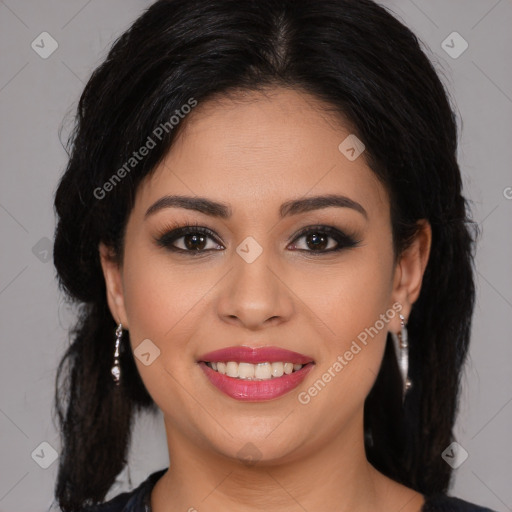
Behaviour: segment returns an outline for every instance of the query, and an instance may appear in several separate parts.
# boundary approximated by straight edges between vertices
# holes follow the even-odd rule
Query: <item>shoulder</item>
[[[168,468],[164,468],[151,474],[133,490],[124,492],[119,494],[108,501],[101,503],[84,507],[78,512],[145,512],[149,509],[151,491],[159,478],[166,472]]]
[[[421,512],[495,512],[490,509],[476,504],[471,503],[455,497],[451,497],[444,495],[436,495],[427,498]]]

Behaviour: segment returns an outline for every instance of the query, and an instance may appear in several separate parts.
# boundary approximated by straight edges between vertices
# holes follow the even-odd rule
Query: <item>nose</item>
[[[276,264],[271,264],[264,251],[255,261],[248,263],[235,254],[232,270],[226,275],[226,282],[218,302],[218,315],[223,321],[252,330],[259,330],[269,326],[276,326],[289,320],[293,312],[292,291],[286,286],[283,273]]]

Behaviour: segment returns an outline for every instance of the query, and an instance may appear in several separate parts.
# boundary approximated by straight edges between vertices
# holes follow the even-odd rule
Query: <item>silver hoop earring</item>
[[[395,352],[397,357],[399,368],[401,374],[403,386],[402,395],[402,404],[405,399],[407,391],[412,387],[412,383],[408,376],[409,357],[408,350],[408,334],[404,315],[399,314],[401,325],[401,330],[398,335],[392,332],[390,333],[394,342]]]
[[[122,324],[120,323],[116,330],[116,339],[114,359],[114,364],[111,371],[115,385],[119,385],[121,372],[119,358],[119,347],[122,336]]]

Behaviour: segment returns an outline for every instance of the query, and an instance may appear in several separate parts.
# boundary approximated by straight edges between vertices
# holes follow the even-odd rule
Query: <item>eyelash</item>
[[[203,227],[198,224],[177,224],[165,226],[159,234],[155,238],[155,242],[160,246],[174,252],[183,254],[187,253],[193,256],[198,256],[210,251],[215,251],[220,249],[205,249],[197,251],[178,248],[172,245],[175,241],[189,234],[201,234],[211,238],[219,245],[223,245],[217,242],[216,236],[210,229]],[[300,232],[293,238],[292,242],[310,234],[324,234],[333,239],[337,242],[338,248],[317,251],[302,249],[295,249],[299,251],[311,253],[315,256],[325,254],[334,253],[346,248],[350,248],[358,246],[361,240],[357,240],[350,235],[344,233],[333,227],[327,226],[318,225],[308,227]]]

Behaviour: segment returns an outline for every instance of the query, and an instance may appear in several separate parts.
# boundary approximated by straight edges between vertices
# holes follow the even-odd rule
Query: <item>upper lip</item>
[[[252,348],[248,346],[231,346],[204,354],[199,357],[198,361],[211,362],[226,362],[230,361],[241,362],[245,362],[254,364],[268,362],[290,362],[294,364],[307,364],[315,361],[310,357],[302,354],[277,347],[269,346]]]

